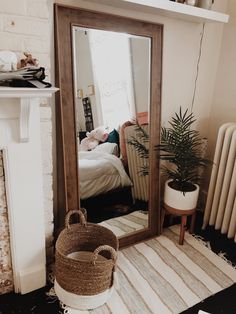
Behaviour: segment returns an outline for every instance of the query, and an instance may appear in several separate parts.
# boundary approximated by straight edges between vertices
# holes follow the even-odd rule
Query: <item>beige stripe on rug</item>
[[[179,313],[196,304],[213,294],[222,290],[232,285],[236,280],[236,270],[225,261],[211,251],[187,232],[185,235],[184,245],[180,246],[178,243],[179,233],[179,226],[174,226],[165,230],[161,236],[146,241],[121,250],[118,255],[118,273],[120,288],[116,290],[108,302],[99,308],[91,311],[80,311],[66,307],[66,313],[71,314],[89,313],[100,314],[112,313],[117,314],[135,313],[146,314],[150,313],[159,314]]]
[[[126,215],[114,218],[109,219],[102,222],[99,224],[113,231],[114,234],[118,237],[120,237],[132,232],[140,230],[147,227],[148,225],[148,214],[144,212],[140,211],[135,211],[131,213]]]

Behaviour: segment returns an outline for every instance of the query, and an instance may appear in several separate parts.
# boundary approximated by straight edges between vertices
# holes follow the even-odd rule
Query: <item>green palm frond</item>
[[[127,141],[128,144],[134,146],[134,147],[137,152],[139,156],[139,157],[147,159],[149,158],[149,150],[145,145],[138,141],[135,137],[131,137],[132,139]]]
[[[162,166],[162,172],[170,179],[177,182],[183,192],[187,182],[199,183],[200,179],[199,174],[199,168],[205,167],[212,162],[207,159],[202,158],[201,153],[201,148],[202,140],[198,131],[191,129],[192,125],[195,121],[193,113],[188,114],[188,109],[183,114],[181,106],[179,112],[174,114],[174,115],[169,122],[170,127],[161,127],[161,133],[160,144],[155,147],[160,160],[164,160],[169,166]],[[146,158],[148,161],[149,149],[143,144],[149,141],[149,134],[143,130],[138,124],[136,128],[137,136],[127,143],[134,146],[141,158]],[[145,169],[145,173],[148,173],[148,165]]]
[[[147,176],[149,173],[149,149],[147,144],[149,141],[149,135],[141,125],[137,124],[135,127],[136,137],[132,136],[130,140],[127,141],[128,144],[133,146],[135,150],[136,150],[139,157],[145,160],[145,165],[141,166],[140,169],[139,173],[144,176]]]
[[[149,142],[149,135],[145,130],[145,129],[140,126],[142,125],[136,124],[135,130],[136,132],[137,137],[141,139],[144,142]]]

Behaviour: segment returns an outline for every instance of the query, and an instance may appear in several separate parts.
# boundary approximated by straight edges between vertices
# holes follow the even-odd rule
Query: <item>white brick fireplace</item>
[[[46,247],[45,234],[45,221],[43,180],[42,157],[40,130],[40,98],[47,98],[52,96],[57,89],[53,88],[45,89],[6,88],[0,87],[0,147],[3,152],[4,158],[4,167],[8,217],[9,223],[11,255],[13,274],[15,292],[26,293],[41,287],[45,285],[46,277],[46,262],[45,251]]]

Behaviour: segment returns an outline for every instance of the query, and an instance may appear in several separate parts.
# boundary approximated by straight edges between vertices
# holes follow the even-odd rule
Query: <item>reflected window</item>
[[[131,59],[130,44],[129,37],[118,33],[95,30],[89,30],[88,32],[92,62],[93,72],[97,95],[97,102],[100,106],[101,118],[100,124],[104,125],[110,129],[108,130],[116,129],[124,122],[135,117],[135,105],[133,79]]]
[[[76,27],[74,32],[75,42],[80,43],[74,47],[76,60],[75,59],[76,79],[76,88],[80,96],[76,98],[83,98],[82,104],[85,100],[91,104],[91,115],[87,118],[87,110],[85,113],[83,106],[79,106],[78,113],[77,129],[81,131],[90,131],[87,119],[92,117],[92,121],[94,128],[102,125],[109,131],[119,128],[126,120],[135,120],[137,117],[137,113],[144,111],[149,107],[150,99],[150,39],[148,38],[121,33],[83,28]]]

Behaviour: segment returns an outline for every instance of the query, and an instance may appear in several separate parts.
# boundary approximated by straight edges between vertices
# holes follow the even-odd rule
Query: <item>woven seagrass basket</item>
[[[76,308],[85,309],[92,308],[91,303],[87,304],[80,304],[81,300],[85,301],[84,297],[92,301],[91,297],[97,295],[102,296],[106,291],[110,291],[113,286],[113,274],[115,271],[118,246],[118,239],[111,230],[97,224],[87,223],[84,215],[81,210],[72,210],[67,213],[65,220],[65,228],[60,234],[56,243],[55,266],[55,289],[59,299],[67,305],[72,307],[71,301],[65,302],[67,299],[62,296],[62,291],[68,295],[73,296],[74,301],[77,295],[83,299],[76,299]],[[75,224],[70,224],[70,220],[71,214],[79,214],[80,222]],[[96,306],[101,305],[101,303]]]

